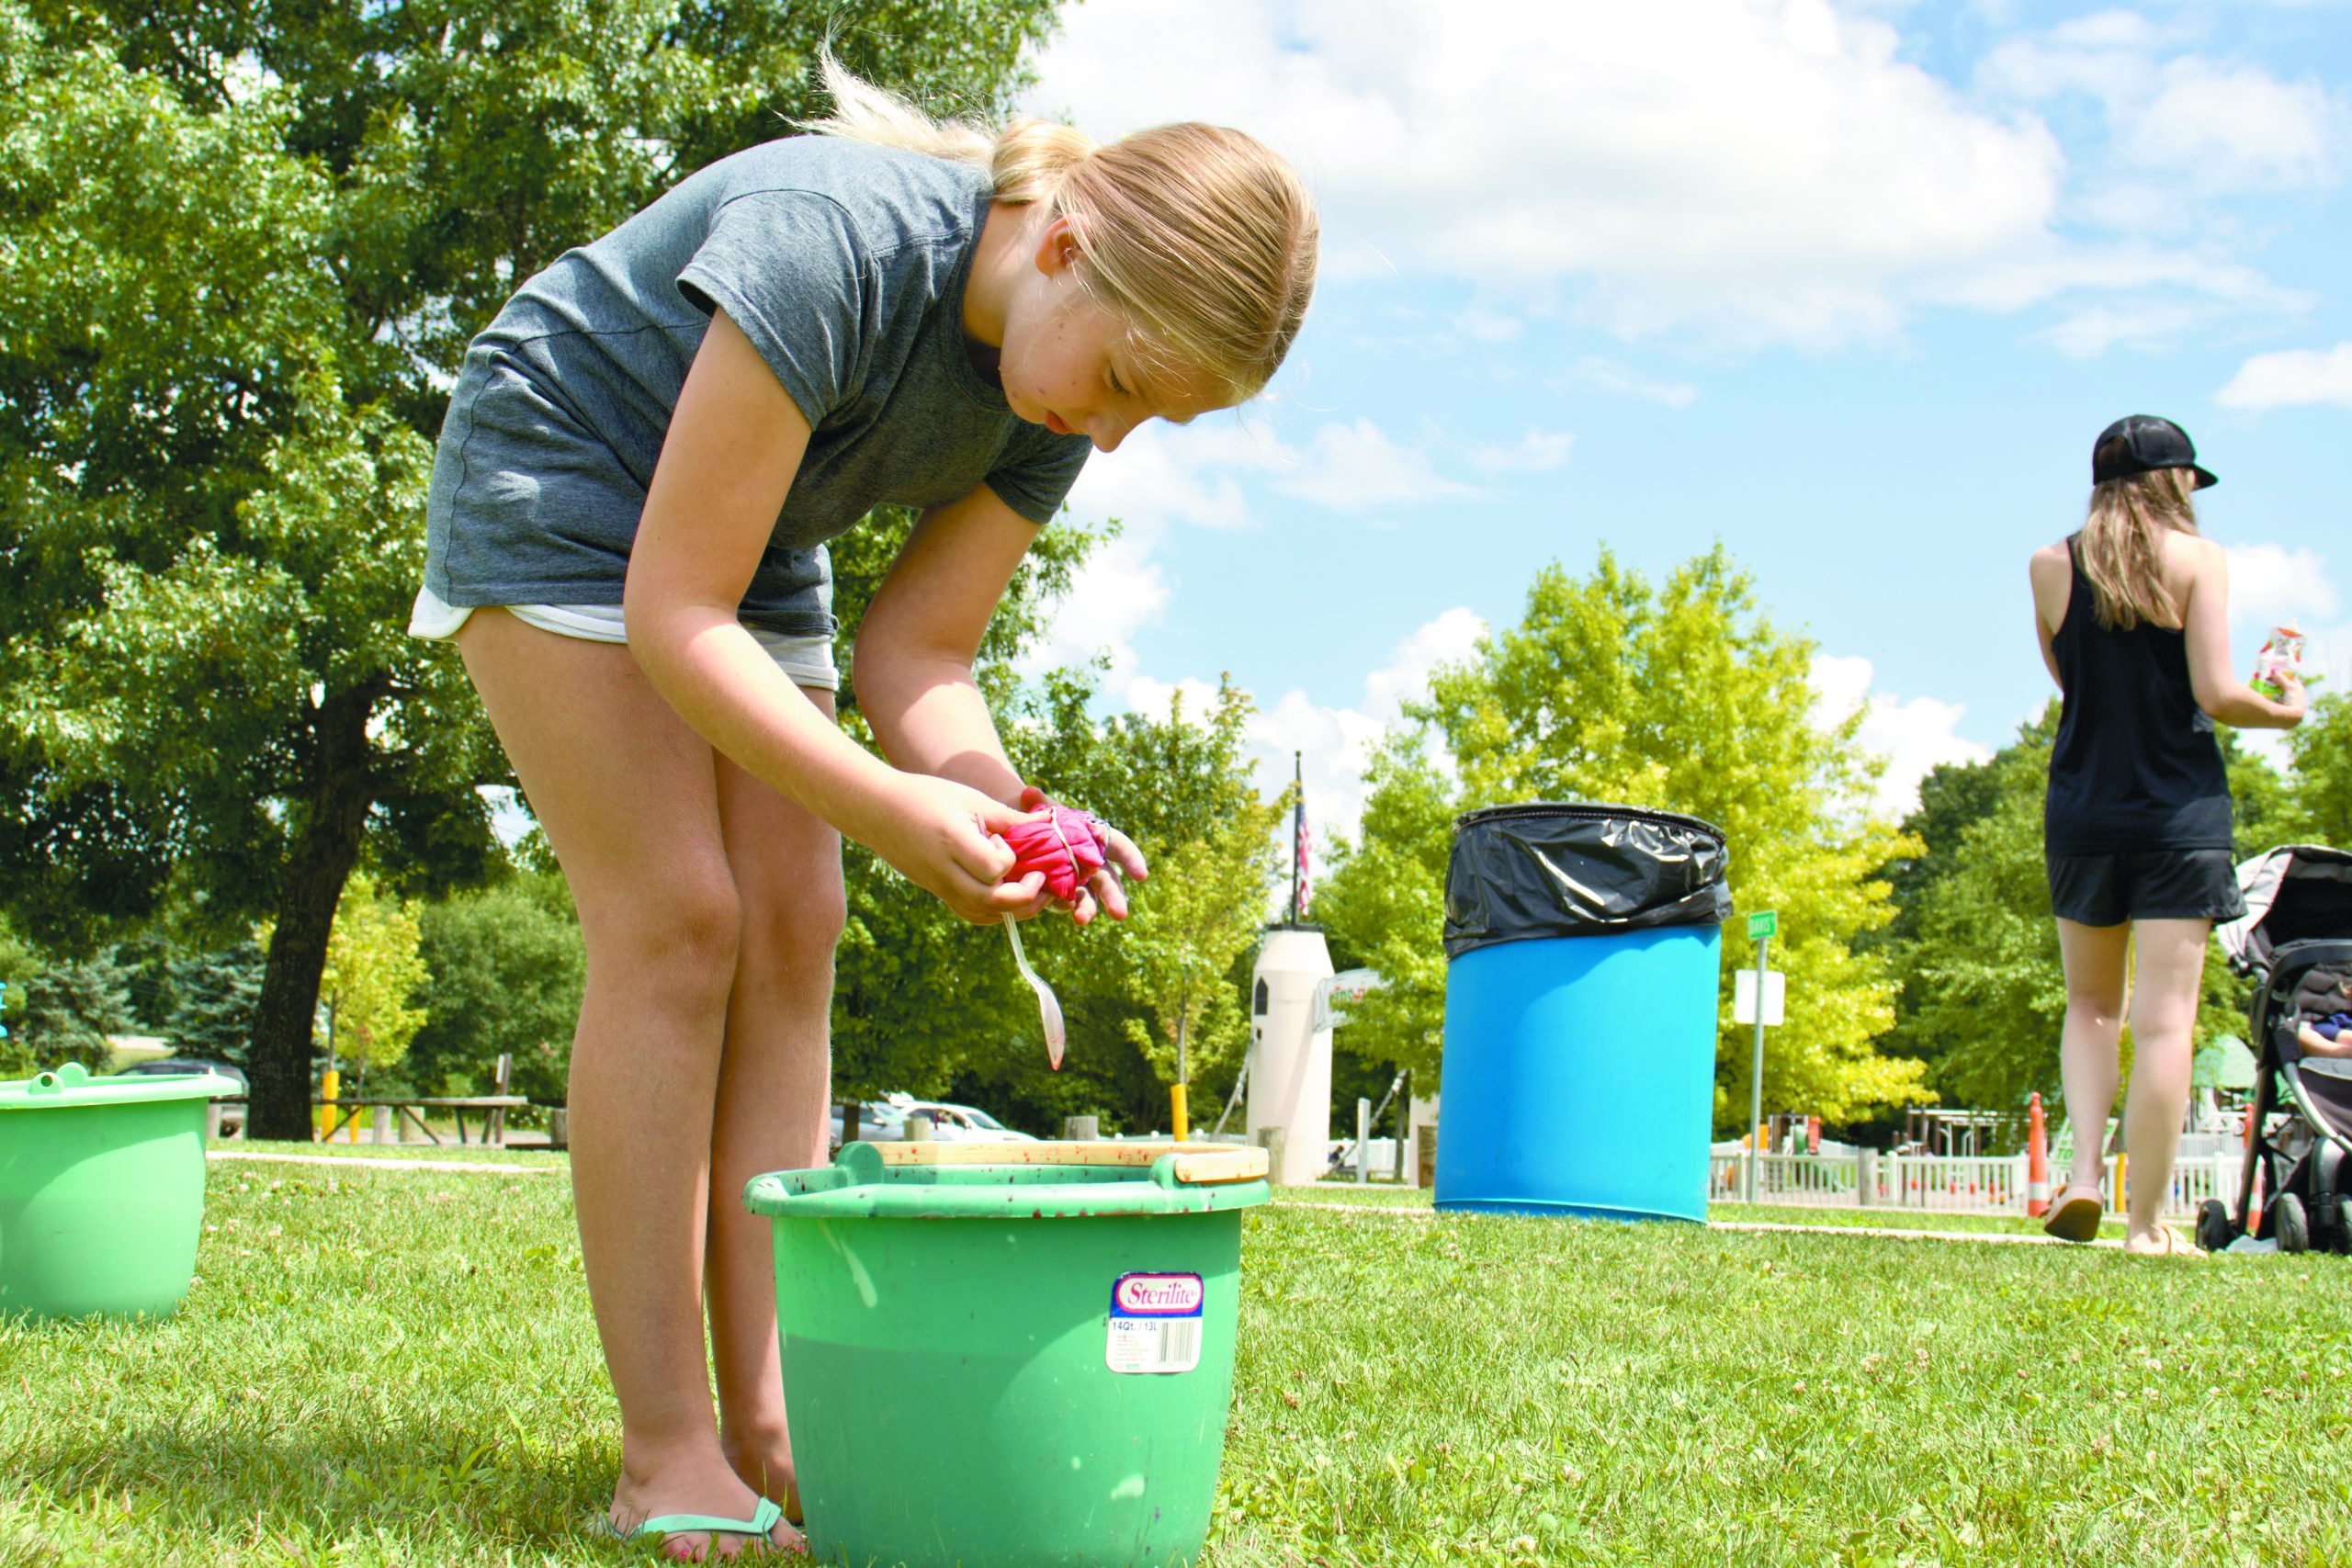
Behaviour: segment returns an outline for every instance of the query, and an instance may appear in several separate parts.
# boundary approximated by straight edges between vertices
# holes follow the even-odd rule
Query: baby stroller
[[[2260,982],[2249,1015],[2258,1064],[2248,1112],[2249,1135],[2234,1211],[2216,1198],[2202,1204],[2196,1229],[2199,1246],[2218,1251],[2244,1234],[2275,1241],[2282,1253],[2312,1249],[2352,1252],[2352,1058],[2309,1055],[2297,1042],[2299,1022],[2307,1015],[2336,1010],[2352,973],[2352,852],[2318,846],[2290,846],[2273,850],[2238,868],[2248,914],[2215,931],[2233,967]],[[2267,1199],[2258,1214],[2254,1208],[2257,1181]]]

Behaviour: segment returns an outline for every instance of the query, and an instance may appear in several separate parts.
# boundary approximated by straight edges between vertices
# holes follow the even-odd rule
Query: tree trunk
[[[277,916],[255,1010],[248,1059],[250,1136],[306,1142],[311,1135],[311,1079],[315,1015],[333,919],[341,892],[356,862],[373,794],[366,722],[377,692],[367,687],[331,695],[314,717],[311,793],[282,874]]]

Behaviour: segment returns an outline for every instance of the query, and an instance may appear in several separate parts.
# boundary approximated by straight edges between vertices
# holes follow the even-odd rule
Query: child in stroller
[[[2297,1041],[2304,1055],[2326,1057],[2352,1056],[2352,966],[2346,966],[2332,987],[2324,986],[2329,966],[2323,965],[2312,972],[2324,983],[2316,1000],[2298,1021]]]
[[[2218,1251],[2243,1235],[2275,1242],[2280,1251],[2327,1250],[2352,1252],[2352,852],[2321,846],[2290,846],[2269,852],[2238,868],[2248,914],[2215,930],[2234,967],[2260,981],[2249,1017],[2259,1056],[2236,1204],[2211,1199],[2199,1210],[2199,1245]]]

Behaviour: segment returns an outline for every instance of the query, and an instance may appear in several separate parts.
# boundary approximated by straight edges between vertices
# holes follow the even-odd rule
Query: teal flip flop
[[[634,1540],[696,1531],[736,1534],[765,1540],[777,1522],[783,1518],[783,1508],[771,1499],[763,1498],[751,1520],[735,1519],[708,1515],[683,1513],[649,1517],[626,1532],[611,1523],[609,1515],[605,1516],[606,1526],[618,1540]]]

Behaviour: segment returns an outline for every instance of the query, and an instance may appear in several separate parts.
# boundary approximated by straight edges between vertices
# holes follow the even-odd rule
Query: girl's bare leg
[[[2125,1144],[2129,1156],[2127,1247],[2136,1250],[2168,1251],[2172,1245],[2158,1234],[2190,1088],[2193,1065],[2192,1032],[2199,1003],[2210,921],[2187,919],[2144,919],[2134,923],[2136,954],[2132,1014],[2135,1060],[2125,1108]]]
[[[622,1469],[611,1512],[624,1529],[649,1516],[684,1511],[750,1518],[758,1500],[729,1465],[719,1442],[704,1348],[701,1287],[713,1116],[741,921],[720,826],[715,755],[644,679],[626,648],[565,638],[527,626],[501,611],[480,610],[458,638],[467,667],[572,889],[587,949],[587,980],[569,1085],[574,1192],[589,1290],[623,1422]],[[697,1534],[672,1538],[673,1554],[699,1558],[711,1543]],[[735,1555],[741,1538],[720,1537],[718,1554]],[[779,1525],[774,1539],[788,1545],[797,1537]]]
[[[828,1134],[829,1031],[834,950],[845,916],[840,837],[831,827],[722,758],[718,764],[718,801],[726,851],[741,907],[741,934],[728,1012],[715,1122],[707,1256],[707,1289],[717,1369],[722,1448],[734,1471],[754,1490],[799,1514],[782,1394],[770,1222],[746,1212],[741,1198],[747,1180],[763,1172],[823,1163]],[[831,694],[803,688],[830,716]]]
[[[2062,1033],[2062,1082],[2074,1140],[2068,1188],[2087,1193],[2098,1191],[2105,1171],[2104,1148],[2107,1123],[2120,1082],[2119,1049],[2125,998],[2130,926],[2091,927],[2061,918],[2056,920],[2067,993],[2067,1005]]]

